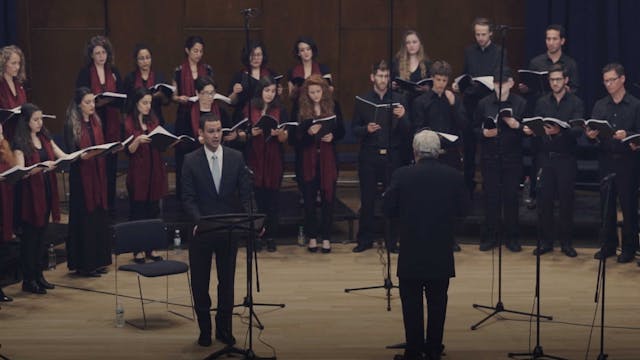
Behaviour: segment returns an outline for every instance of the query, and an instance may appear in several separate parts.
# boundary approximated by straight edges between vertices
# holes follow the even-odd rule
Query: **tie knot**
[[[217,160],[217,158],[218,158],[216,154],[213,154],[212,158],[214,159],[212,160]]]

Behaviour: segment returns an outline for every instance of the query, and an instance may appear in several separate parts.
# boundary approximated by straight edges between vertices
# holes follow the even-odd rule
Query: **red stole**
[[[141,71],[138,69],[135,73],[134,89],[141,88],[148,88],[154,85],[155,85],[155,76],[153,70],[150,71],[145,85],[141,75]]]
[[[127,178],[127,188],[129,192],[129,196],[135,201],[157,201],[166,195],[168,187],[166,169],[160,152],[147,143],[139,145],[135,153],[130,154],[130,159]],[[135,121],[132,116],[128,116],[125,120],[125,133],[127,137],[133,135],[134,138],[144,134],[144,131],[135,127]],[[150,132],[158,126],[158,121],[154,116],[151,123],[147,124],[147,130]]]
[[[306,79],[304,71],[304,67],[302,63],[300,63],[293,68],[291,75],[292,78],[296,78],[298,77],[304,79]],[[312,61],[312,70],[310,75],[316,74],[318,75],[322,75],[319,64],[315,61]]]
[[[276,137],[267,141],[268,133],[256,136],[252,136],[247,151],[247,158],[248,166],[254,171],[254,182],[256,187],[276,190],[280,188],[283,171],[282,148]],[[251,117],[252,125],[255,125],[262,115],[260,109],[253,107],[251,109]],[[266,113],[280,121],[280,108],[273,108]],[[248,113],[245,107],[245,115]]]
[[[181,66],[181,77],[179,87],[180,95],[185,95],[189,97],[196,95],[195,80],[193,79],[188,59],[186,59]],[[203,62],[199,62],[197,66],[197,70],[198,76],[207,76],[206,66]],[[191,102],[185,104],[181,104],[180,106],[189,107],[195,107]]]
[[[198,138],[198,131],[200,127],[200,109],[199,104],[197,101],[191,109],[190,117],[192,133],[194,138]],[[220,117],[220,110],[218,105],[214,102],[211,107],[211,113],[215,115],[222,121]]]
[[[323,142],[319,139],[315,139],[312,143],[306,146],[302,150],[303,160],[303,178],[305,182],[310,182],[317,176],[316,171],[318,167],[317,161],[320,161],[320,188],[325,196],[324,200],[330,203],[333,201],[334,191],[335,184],[337,180],[337,169],[335,149],[332,143]]]
[[[105,158],[101,156],[86,160],[79,160],[79,167],[83,190],[86,210],[92,213],[97,207],[107,210],[107,190],[106,177]],[[94,114],[90,119],[91,129],[82,119],[81,130],[81,135],[79,147],[83,149],[89,146],[103,144],[104,140],[99,120]],[[95,144],[91,142],[89,131],[92,131]]]
[[[6,80],[4,78],[0,80],[0,108],[5,109],[12,109],[22,105],[27,102],[26,93],[22,84],[15,80],[14,81],[16,95],[14,96]],[[3,123],[4,137],[7,139],[12,140],[14,135],[18,117],[15,116],[4,124]]]
[[[36,227],[44,227],[48,222],[48,214],[45,204],[47,203],[45,187],[45,176],[49,177],[49,181],[51,193],[51,197],[50,201],[52,218],[56,222],[60,222],[60,213],[57,180],[55,171],[51,171],[46,173],[40,172],[29,177],[22,182],[22,210],[21,212],[22,220]],[[50,160],[56,159],[51,140],[40,134],[38,136]],[[37,150],[33,149],[31,156],[25,159],[25,165],[28,166],[42,161]]]
[[[90,72],[90,77],[91,89],[94,94],[98,94],[106,91],[113,92],[117,92],[116,78],[108,65],[104,65],[105,85],[101,84],[98,76],[96,67],[93,63],[89,68]],[[105,109],[106,118],[103,120],[106,125],[105,134],[104,138],[109,142],[121,141],[120,126],[120,111],[115,107],[107,105],[106,104]]]
[[[5,182],[0,182],[0,243],[11,241],[13,232],[13,185],[10,185]],[[0,172],[4,172],[14,165],[13,155],[8,142],[5,138],[0,144]]]

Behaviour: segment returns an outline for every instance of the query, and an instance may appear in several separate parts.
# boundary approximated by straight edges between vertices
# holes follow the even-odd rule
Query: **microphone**
[[[241,14],[247,17],[255,17],[259,14],[260,10],[257,8],[247,8],[245,9],[240,10],[240,11]]]
[[[606,176],[600,181],[600,184],[603,185],[609,182],[615,178],[616,177],[616,173],[611,173]]]
[[[249,174],[250,177],[254,177],[254,173],[253,170],[251,170],[246,164],[244,167],[245,171]]]
[[[537,184],[539,184],[542,177],[543,172],[543,168],[542,167],[540,168],[539,169],[537,173],[536,180],[537,180]]]

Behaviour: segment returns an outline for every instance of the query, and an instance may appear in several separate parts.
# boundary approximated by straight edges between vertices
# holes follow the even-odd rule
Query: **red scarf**
[[[185,95],[189,97],[196,95],[195,82],[192,76],[189,60],[185,58],[185,60],[181,66],[181,76],[179,90],[179,95]],[[206,76],[207,74],[206,66],[203,62],[199,62],[197,66],[197,70],[198,76]],[[193,103],[189,102],[188,103],[179,105],[185,107],[192,107]]]
[[[130,197],[135,201],[158,201],[166,195],[168,188],[166,168],[160,152],[147,143],[139,145],[135,153],[131,154],[129,163],[127,179],[127,187],[130,193]],[[131,115],[125,119],[125,133],[127,137],[133,135],[135,138],[144,134],[144,131],[135,127],[135,121]],[[152,116],[152,122],[147,124],[147,129],[149,133],[158,126],[158,120]]]
[[[333,200],[335,184],[337,180],[337,169],[335,149],[332,143],[323,142],[319,139],[316,140],[302,149],[303,160],[303,177],[305,182],[311,182],[316,176],[317,162],[320,161],[320,188],[325,196],[324,201],[331,203]]]
[[[134,89],[141,88],[148,88],[154,85],[155,85],[155,76],[153,71],[151,70],[148,75],[148,77],[145,85],[141,75],[141,72],[138,68],[135,73]]]
[[[96,67],[93,63],[89,68],[90,72],[91,91],[95,94],[101,93],[106,91],[113,92],[117,92],[116,79],[109,65],[104,66],[105,85],[101,84],[98,76]],[[106,125],[105,134],[105,141],[110,142],[121,141],[120,124],[121,119],[119,110],[115,107],[106,105],[105,114],[106,118],[103,120]]]
[[[106,177],[105,158],[101,155],[100,157],[79,161],[79,166],[84,196],[86,211],[91,212],[98,208],[107,209],[107,190]],[[105,143],[99,119],[94,115],[90,116],[91,129],[95,140],[95,144],[91,142],[89,131],[87,124],[82,119],[81,131],[81,135],[79,147],[82,149],[91,146]]]
[[[291,75],[292,78],[296,78],[298,77],[304,79],[308,78],[306,77],[305,76],[304,67],[302,63],[300,63],[293,68]],[[316,74],[319,75],[323,75],[321,72],[319,64],[316,61],[312,61],[312,70],[310,75]]]
[[[37,227],[44,227],[48,222],[48,213],[45,205],[47,202],[45,188],[45,176],[49,177],[49,181],[51,193],[50,206],[51,204],[51,212],[54,222],[60,222],[60,211],[56,171],[51,171],[47,173],[40,172],[29,177],[22,182],[22,208],[21,215],[23,221]],[[49,160],[55,160],[55,154],[50,140],[41,134],[37,134],[48,156]],[[25,165],[28,166],[38,163],[42,161],[39,152],[34,149],[29,158],[25,158]]]
[[[192,133],[192,137],[197,138],[199,133],[198,131],[200,127],[200,109],[199,104],[197,101],[192,107],[190,117]],[[217,116],[222,121],[220,117],[220,110],[218,105],[214,102],[211,107],[211,113]]]
[[[26,93],[22,84],[14,79],[14,83],[16,92],[16,95],[14,96],[6,80],[3,77],[0,81],[0,108],[5,109],[12,109],[22,105],[27,102]],[[5,138],[11,141],[15,132],[15,129],[19,116],[14,116],[3,125],[4,135]]]
[[[257,136],[252,136],[247,150],[248,166],[254,171],[254,182],[256,187],[276,190],[280,188],[283,171],[283,162],[282,158],[283,154],[282,147],[276,138],[271,138],[268,142],[266,139],[269,134],[262,134]],[[255,125],[262,115],[260,110],[252,106],[251,113],[251,117],[252,125]],[[268,111],[267,114],[280,121],[280,109],[276,107]],[[245,115],[247,115],[247,108],[245,108]]]
[[[12,239],[13,229],[12,227],[13,223],[13,185],[10,185],[5,182],[0,182],[0,209],[1,213],[0,224],[0,244],[10,241]],[[3,139],[0,143],[0,172],[4,172],[14,165],[13,155],[7,139]]]

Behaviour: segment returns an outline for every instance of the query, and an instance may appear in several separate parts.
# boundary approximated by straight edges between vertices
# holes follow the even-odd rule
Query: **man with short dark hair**
[[[589,138],[597,142],[600,148],[599,167],[601,180],[612,173],[616,174],[609,184],[611,197],[607,203],[608,207],[604,208],[607,197],[606,190],[601,190],[601,208],[604,213],[603,219],[606,230],[603,250],[597,252],[594,257],[599,260],[602,256],[614,256],[618,245],[616,199],[619,199],[620,206],[623,216],[621,253],[616,260],[620,263],[632,262],[638,247],[638,161],[637,154],[633,152],[629,144],[620,141],[626,137],[640,132],[640,100],[627,93],[624,85],[626,80],[624,67],[617,63],[610,63],[602,69],[603,83],[609,94],[595,103],[592,113],[592,118],[606,120],[611,124],[615,131],[612,137],[602,137],[597,130],[587,129],[586,133]]]
[[[232,332],[232,315],[234,296],[234,283],[237,248],[236,239],[230,239],[227,234],[221,235],[214,232],[200,232],[197,225],[204,216],[247,212],[251,199],[251,185],[242,154],[236,150],[221,145],[222,135],[222,125],[220,119],[211,112],[200,116],[199,135],[202,139],[204,145],[185,156],[182,174],[182,194],[183,208],[194,224],[193,237],[189,247],[189,258],[195,311],[200,329],[198,344],[202,346],[210,346],[212,342],[211,305],[209,290],[212,256],[215,252],[218,284],[215,338],[228,345],[232,345],[236,342]]]
[[[401,249],[398,260],[397,270],[406,340],[406,348],[403,356],[399,356],[406,360],[423,359],[423,353],[430,360],[440,360],[443,348],[443,335],[448,297],[449,279],[455,276],[454,257],[452,247],[454,240],[454,224],[456,219],[465,215],[468,209],[469,198],[465,188],[462,173],[436,160],[441,152],[439,136],[434,131],[424,130],[415,135],[413,142],[415,165],[401,167],[394,172],[384,198],[384,208],[386,216],[399,219]],[[423,300],[425,296],[427,301],[427,325],[425,334]]]
[[[362,252],[372,247],[375,229],[374,214],[375,200],[377,196],[377,183],[382,182],[385,187],[392,172],[397,168],[403,165],[403,148],[407,143],[410,130],[409,118],[404,97],[396,93],[391,92],[389,88],[389,69],[387,63],[383,60],[373,65],[370,79],[373,85],[373,89],[367,93],[362,95],[361,98],[371,103],[379,105],[384,104],[392,106],[392,118],[389,126],[382,126],[387,119],[380,119],[366,118],[365,114],[360,112],[360,107],[356,106],[352,121],[352,131],[361,141],[358,163],[358,169],[361,205],[357,238],[358,243],[352,252]],[[397,252],[393,233],[386,246],[389,251]]]

